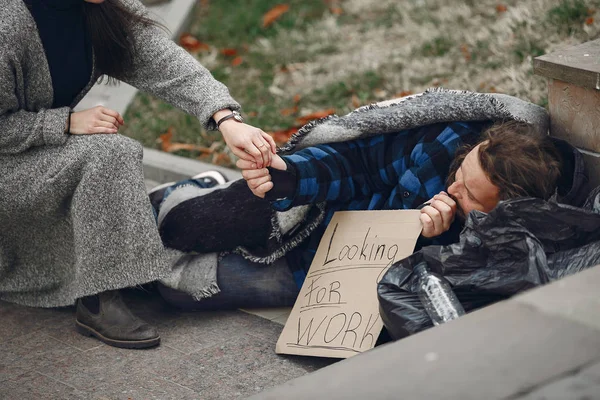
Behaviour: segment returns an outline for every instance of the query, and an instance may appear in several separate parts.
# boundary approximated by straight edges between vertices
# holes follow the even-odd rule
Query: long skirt
[[[143,180],[141,145],[135,141],[120,135],[71,135],[64,146],[39,146],[17,154],[0,154],[0,299],[25,305],[40,307],[68,306],[78,298],[104,291],[137,285],[162,278],[169,273],[168,256],[161,242]]]

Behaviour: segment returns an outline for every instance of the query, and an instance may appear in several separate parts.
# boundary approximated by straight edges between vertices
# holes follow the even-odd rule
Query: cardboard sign
[[[326,230],[296,302],[276,345],[276,353],[341,358],[346,358],[373,348],[383,325],[380,316],[376,290],[378,281],[393,263],[412,254],[417,239],[421,231],[418,210],[392,210],[388,211],[354,211],[336,212]]]

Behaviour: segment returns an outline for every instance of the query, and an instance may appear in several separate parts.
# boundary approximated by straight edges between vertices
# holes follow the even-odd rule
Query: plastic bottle
[[[414,267],[414,272],[418,280],[418,295],[428,314],[433,321],[434,325],[438,325],[461,316],[465,314],[464,309],[449,284],[446,280],[430,271],[426,262],[421,262]]]

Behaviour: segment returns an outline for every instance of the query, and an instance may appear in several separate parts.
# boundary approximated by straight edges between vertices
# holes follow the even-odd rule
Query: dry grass
[[[532,74],[532,58],[564,47],[599,38],[600,22],[594,19],[600,0],[584,2],[580,0],[537,0],[500,2],[489,0],[448,1],[444,0],[343,0],[338,3],[344,12],[337,16],[313,1],[311,7],[295,14],[293,1],[286,22],[265,31],[256,30],[249,36],[242,32],[236,36],[229,26],[228,36],[220,37],[217,24],[208,39],[213,50],[197,54],[198,59],[229,87],[233,95],[244,107],[248,122],[270,132],[284,129],[294,124],[294,117],[333,106],[338,114],[348,112],[357,105],[394,97],[400,94],[420,92],[432,86],[487,92],[507,93],[541,105],[546,105],[546,83],[544,78]],[[143,141],[144,145],[155,147],[157,136],[171,126],[175,127],[175,141],[203,144],[215,139],[215,135],[199,134],[199,125],[167,106],[140,94],[128,112],[128,134]],[[267,9],[279,1],[255,0],[251,3],[240,1],[234,6],[213,2],[207,7],[199,6],[191,32],[203,40],[211,26],[212,16],[226,6],[229,12],[248,13],[248,7],[260,5]],[[243,49],[244,63],[236,67],[231,65],[231,59],[219,54],[219,49],[224,47]],[[302,95],[296,115],[281,115],[280,110],[294,105],[294,95]]]

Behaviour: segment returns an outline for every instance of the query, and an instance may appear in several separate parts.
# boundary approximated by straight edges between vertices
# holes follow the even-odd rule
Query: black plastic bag
[[[431,270],[445,277],[449,282],[467,312],[480,308],[526,290],[600,264],[600,187],[592,192],[582,209],[532,198],[519,199],[502,202],[489,214],[475,211],[469,214],[458,243],[447,246],[428,246],[391,266],[377,286],[381,317],[392,338],[399,339],[432,326],[431,320],[425,311],[416,293],[416,281],[413,277],[412,268],[422,260],[427,261]]]

